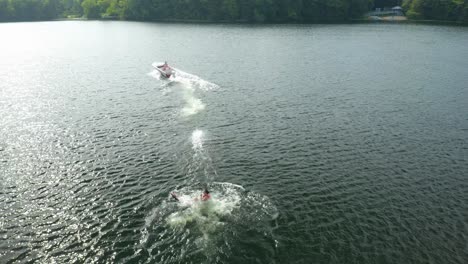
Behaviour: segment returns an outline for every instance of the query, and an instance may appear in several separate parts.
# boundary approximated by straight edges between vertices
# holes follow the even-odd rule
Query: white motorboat
[[[162,77],[166,78],[170,78],[171,76],[175,75],[175,70],[166,63],[168,62],[163,62],[165,63],[153,63],[152,67],[153,66],[156,70],[158,70]]]

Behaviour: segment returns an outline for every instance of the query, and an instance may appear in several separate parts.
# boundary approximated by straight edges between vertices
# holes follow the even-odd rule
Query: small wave
[[[228,186],[228,188],[237,188],[243,191],[245,191],[245,188],[242,186],[237,184],[226,182],[213,182],[213,185],[224,186]]]

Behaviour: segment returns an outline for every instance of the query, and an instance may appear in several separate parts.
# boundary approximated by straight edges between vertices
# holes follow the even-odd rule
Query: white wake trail
[[[201,99],[197,97],[196,93],[199,91],[205,92],[211,90],[219,88],[219,86],[211,82],[205,80],[196,75],[188,73],[176,68],[173,68],[174,72],[173,76],[167,79],[162,77],[158,70],[154,70],[148,74],[154,78],[165,82],[161,86],[166,93],[170,90],[176,89],[180,89],[181,94],[184,104],[181,110],[181,114],[186,117],[194,115],[204,110],[206,106]],[[153,63],[153,66],[159,64],[157,63]]]
[[[191,136],[192,144],[192,148],[197,152],[202,151],[203,149],[203,134],[204,134],[202,130],[197,129],[192,132],[192,138]]]
[[[220,88],[217,84],[207,81],[199,77],[199,76],[188,73],[176,68],[172,68],[174,69],[176,74],[173,78],[176,81],[178,81],[191,84],[191,86],[195,89],[199,89],[204,91],[208,91],[210,90]]]

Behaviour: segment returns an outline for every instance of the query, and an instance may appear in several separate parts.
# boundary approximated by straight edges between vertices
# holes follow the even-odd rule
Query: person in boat
[[[169,67],[167,63],[167,62],[166,60],[162,66],[162,68],[165,72],[168,68],[169,70]]]

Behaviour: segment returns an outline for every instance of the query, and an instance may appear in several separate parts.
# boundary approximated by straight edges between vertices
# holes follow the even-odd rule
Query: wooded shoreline
[[[432,0],[352,0],[337,0],[333,1],[325,0],[304,1],[300,0],[191,0],[149,0],[145,1],[135,0],[0,0],[0,22],[29,21],[46,21],[58,19],[63,20],[79,20],[83,18],[110,20],[148,21],[171,22],[204,23],[304,23],[308,24],[317,23],[349,23],[354,20],[362,20],[367,12],[386,6],[385,10],[394,5],[401,11],[401,15],[406,17],[411,21],[452,21],[463,24],[468,23],[468,1],[454,0],[447,0],[443,2]]]

